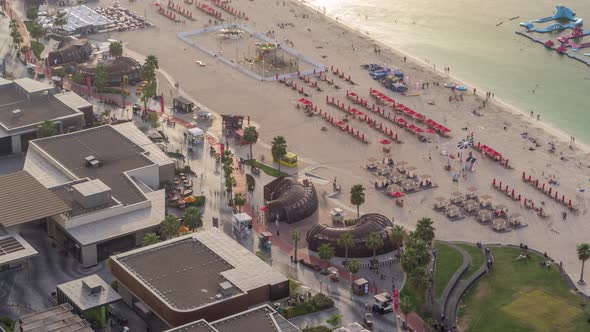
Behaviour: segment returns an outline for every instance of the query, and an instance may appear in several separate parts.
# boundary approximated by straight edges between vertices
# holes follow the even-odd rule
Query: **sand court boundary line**
[[[239,71],[256,79],[256,80],[269,82],[279,80],[290,79],[319,73],[327,71],[327,67],[322,63],[302,54],[291,48],[283,44],[278,43],[274,40],[264,35],[245,25],[241,25],[237,27],[263,42],[270,43],[277,43],[283,51],[311,65],[312,68],[290,73],[276,75],[269,77],[264,77],[225,57],[220,55],[198,43],[191,40],[190,37],[210,32],[216,32],[226,28],[225,24],[216,26],[177,33],[177,38],[188,44],[192,47],[201,51],[219,60],[227,65],[236,69]]]

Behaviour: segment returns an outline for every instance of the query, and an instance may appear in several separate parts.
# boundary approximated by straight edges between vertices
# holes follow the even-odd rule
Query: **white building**
[[[15,153],[26,152],[29,140],[37,138],[37,132],[40,124],[45,121],[50,120],[56,125],[59,132],[69,132],[81,129],[88,121],[92,121],[92,105],[73,92],[55,93],[52,85],[27,78],[11,81],[0,78],[0,156]]]
[[[174,163],[131,122],[122,124],[102,126],[62,135],[30,141],[25,162],[24,169],[67,204],[72,210],[47,219],[47,234],[62,244],[86,267],[94,265],[99,261],[107,258],[115,252],[122,252],[138,246],[146,233],[152,231],[165,218],[165,192],[160,187],[161,183],[174,179]]]

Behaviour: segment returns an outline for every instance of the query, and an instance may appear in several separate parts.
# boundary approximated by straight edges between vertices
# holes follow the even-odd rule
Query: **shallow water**
[[[449,66],[452,74],[487,91],[493,91],[496,96],[526,112],[532,111],[541,114],[541,119],[589,144],[590,142],[590,67],[577,61],[547,50],[542,46],[514,33],[520,22],[552,15],[556,3],[545,0],[512,1],[506,0],[488,1],[458,0],[452,1],[408,0],[310,0],[314,7],[325,8],[326,13],[354,27],[391,46],[441,68]],[[587,30],[590,26],[590,1],[576,0],[562,2],[587,21]],[[540,38],[556,40],[556,35],[539,34]],[[577,52],[590,54],[590,47]],[[590,35],[582,41],[590,43]],[[521,18],[510,21],[515,15]],[[496,27],[499,22],[504,23]]]

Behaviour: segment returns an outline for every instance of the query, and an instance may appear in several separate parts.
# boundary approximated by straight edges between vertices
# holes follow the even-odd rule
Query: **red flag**
[[[399,309],[399,292],[398,290],[394,290],[393,292],[394,302],[394,308],[397,312]]]
[[[160,98],[161,113],[164,113],[165,112],[164,105],[164,97],[163,94]]]

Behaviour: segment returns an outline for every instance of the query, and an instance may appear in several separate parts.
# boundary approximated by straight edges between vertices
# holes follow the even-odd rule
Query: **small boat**
[[[444,87],[448,88],[452,88],[456,86],[455,85],[450,83],[446,83],[445,82]]]
[[[455,89],[459,91],[466,91],[467,89],[466,87],[462,86],[456,86]]]

